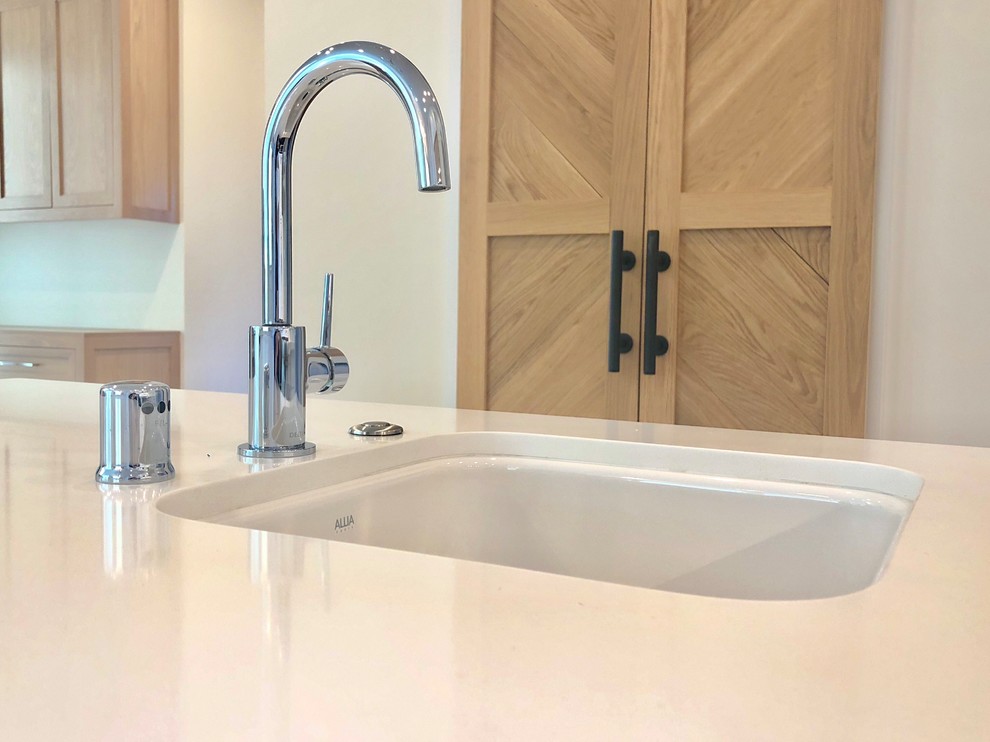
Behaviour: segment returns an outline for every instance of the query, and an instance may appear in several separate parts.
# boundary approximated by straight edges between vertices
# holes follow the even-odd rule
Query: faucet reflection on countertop
[[[138,487],[102,484],[98,487],[103,495],[103,558],[104,574],[115,580],[123,578],[147,581],[155,572],[158,567],[168,561],[170,549],[169,519],[161,515],[155,507],[155,502],[169,489],[167,484],[146,485]]]

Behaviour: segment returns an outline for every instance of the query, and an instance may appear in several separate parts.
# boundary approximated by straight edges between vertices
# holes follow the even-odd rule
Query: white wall
[[[0,325],[56,327],[101,327],[131,329],[183,329],[183,240],[181,227],[129,220],[38,223],[0,224]]]
[[[352,374],[347,387],[337,398],[443,405],[454,405],[456,360],[457,192],[426,194],[417,192],[411,136],[407,116],[392,92],[371,78],[356,75],[333,84],[314,102],[301,126],[294,157],[294,324],[305,324],[312,339],[318,331],[323,271],[336,273],[335,342],[350,358]],[[310,55],[336,42],[365,38],[388,44],[411,59],[430,81],[445,113],[455,185],[459,126],[460,0],[424,0],[402,3],[386,0],[339,1],[267,0],[265,26],[266,101],[268,108],[289,75]]]
[[[874,437],[990,446],[990,132],[990,4],[984,0],[901,0],[886,3],[886,32],[883,71],[870,393],[869,434]]]
[[[184,385],[189,388],[223,391],[247,391],[247,326],[260,322],[260,155],[264,124],[263,27],[263,0],[186,0],[182,3],[183,133],[182,159],[183,223],[185,238],[185,282]]]

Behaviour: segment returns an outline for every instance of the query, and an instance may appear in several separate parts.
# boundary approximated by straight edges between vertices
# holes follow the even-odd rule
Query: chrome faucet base
[[[238,453],[242,458],[251,459],[259,458],[264,459],[273,459],[294,458],[314,455],[316,447],[312,442],[305,442],[300,447],[286,448],[256,448],[248,443],[243,443],[238,446]]]
[[[286,325],[260,325],[249,328],[249,392],[250,408],[248,446],[252,449],[261,451],[301,449],[305,442],[305,419],[306,349],[305,328]]]

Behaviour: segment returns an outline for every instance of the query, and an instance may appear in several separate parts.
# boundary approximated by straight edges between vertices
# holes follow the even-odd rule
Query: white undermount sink
[[[171,515],[248,528],[476,561],[668,591],[743,599],[806,599],[836,596],[867,588],[881,576],[923,483],[919,476],[906,471],[865,463],[524,434],[463,433],[387,443],[368,441],[352,454],[281,468],[238,480],[188,489],[161,499],[158,508]]]

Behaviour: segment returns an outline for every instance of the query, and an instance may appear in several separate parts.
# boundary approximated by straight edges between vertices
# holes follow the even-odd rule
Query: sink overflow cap
[[[375,437],[400,435],[404,432],[402,426],[385,421],[369,421],[352,426],[349,430],[350,435]]]

